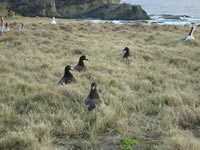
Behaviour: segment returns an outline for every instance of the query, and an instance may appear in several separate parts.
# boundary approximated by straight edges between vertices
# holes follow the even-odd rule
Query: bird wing
[[[82,71],[86,71],[86,67],[84,66],[76,65],[74,68],[74,70],[81,72]]]
[[[88,105],[90,102],[91,101],[89,97],[86,97],[83,101],[85,105]]]
[[[93,101],[96,105],[100,105],[102,102],[103,101],[99,98],[97,99],[93,99]]]
[[[74,70],[81,72],[79,70],[79,66],[77,64],[74,68]]]
[[[74,77],[73,75],[72,77],[72,82],[77,82],[77,81]]]

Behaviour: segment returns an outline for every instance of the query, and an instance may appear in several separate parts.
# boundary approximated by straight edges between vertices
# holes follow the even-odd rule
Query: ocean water
[[[154,22],[157,22],[161,24],[176,24],[180,25],[189,24],[193,23],[200,24],[200,0],[121,0],[121,3],[126,2],[126,3],[130,3],[134,5],[141,5],[154,20]],[[164,19],[159,15],[163,15],[161,14],[178,15],[184,15],[191,16],[188,18],[183,18],[178,20],[176,19]]]
[[[141,5],[144,10],[150,15],[152,22],[157,23],[161,25],[169,24],[172,25],[190,25],[194,23],[196,24],[200,24],[200,0],[121,0],[121,3],[129,3],[133,5]],[[108,22],[112,22],[118,24],[129,23],[133,23],[138,21],[134,21],[128,20],[129,21],[123,20],[107,20],[89,19],[79,19],[82,21],[88,21],[97,23]],[[177,15],[184,16],[184,15],[189,17],[181,17],[178,19],[167,19],[163,17],[163,14],[172,15],[176,16]]]
[[[186,15],[200,17],[200,0],[121,0],[122,4],[124,2],[130,3],[134,5],[141,5],[151,16],[151,14],[158,15],[163,14],[180,15]]]

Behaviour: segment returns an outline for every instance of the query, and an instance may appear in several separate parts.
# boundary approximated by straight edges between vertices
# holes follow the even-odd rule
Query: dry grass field
[[[0,150],[7,150],[86,150],[93,149],[112,150],[116,149],[129,150],[199,150],[200,144],[200,27],[194,33],[195,41],[183,41],[179,40],[188,34],[190,27],[186,26],[153,25],[133,24],[93,23],[70,20],[57,20],[58,25],[50,25],[50,18],[32,18],[15,17],[7,19],[12,30],[6,33],[0,39]],[[58,82],[63,75],[65,66],[70,64],[73,68],[81,55],[86,55],[89,61],[85,63],[88,69],[86,73],[72,72],[78,82],[67,85],[58,85]],[[87,107],[83,105],[83,99],[88,95],[91,81],[97,82],[99,93],[105,104],[88,113]],[[122,60],[123,50],[126,46],[130,48],[132,57],[128,61]],[[18,32],[18,25],[24,21],[26,31],[22,33]]]

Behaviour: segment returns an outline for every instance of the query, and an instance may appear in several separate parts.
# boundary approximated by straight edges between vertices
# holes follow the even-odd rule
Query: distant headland
[[[146,12],[141,6],[128,4],[126,3],[120,4],[120,0],[64,0],[66,1],[60,0],[47,0],[33,1],[29,2],[24,0],[12,1],[14,0],[2,0],[0,3],[0,8],[2,11],[0,12],[0,16],[8,16],[19,15],[33,17],[37,16],[44,17],[50,17],[54,16],[62,18],[92,18],[97,19],[120,20],[146,20],[150,19]]]

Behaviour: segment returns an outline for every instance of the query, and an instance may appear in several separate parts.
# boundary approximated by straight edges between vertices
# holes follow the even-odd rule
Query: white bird
[[[52,20],[51,19],[51,24],[57,24],[54,16]]]
[[[25,31],[24,26],[24,24],[22,23],[20,24],[19,25],[19,32],[24,32]]]
[[[147,25],[151,25],[152,24],[152,20],[147,20]]]
[[[193,35],[194,31],[198,25],[196,24],[194,25],[193,25],[188,35],[189,36],[187,36],[183,39],[184,41],[187,40],[194,40],[194,39]]]

